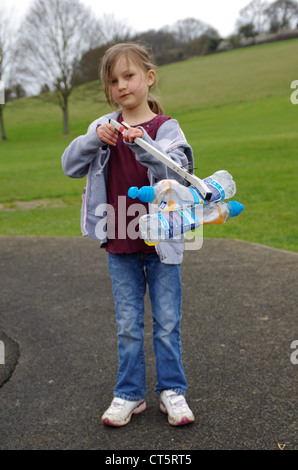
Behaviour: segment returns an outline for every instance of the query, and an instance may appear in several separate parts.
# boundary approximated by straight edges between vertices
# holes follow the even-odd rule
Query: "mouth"
[[[129,93],[127,93],[120,96],[121,99],[125,98],[129,96]]]

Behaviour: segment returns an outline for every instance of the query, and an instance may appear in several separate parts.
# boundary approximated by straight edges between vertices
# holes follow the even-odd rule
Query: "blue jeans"
[[[161,263],[158,254],[108,254],[108,261],[112,282],[118,329],[118,371],[117,384],[114,390],[114,396],[133,401],[144,399],[146,392],[146,376],[143,335],[144,325],[144,298],[146,290],[146,283],[148,283],[152,309],[153,323],[153,342],[156,361],[156,369],[157,381],[155,389],[158,396],[163,390],[171,389],[180,394],[184,395],[187,387],[182,361],[182,349],[180,333],[181,309],[181,294],[180,265],[169,265]]]

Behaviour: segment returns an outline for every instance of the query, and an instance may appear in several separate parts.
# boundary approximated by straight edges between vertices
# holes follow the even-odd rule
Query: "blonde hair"
[[[155,70],[155,66],[151,60],[148,50],[142,45],[134,43],[120,43],[109,48],[105,53],[101,61],[100,68],[100,78],[103,85],[106,98],[112,108],[116,109],[116,103],[113,101],[111,93],[111,74],[114,66],[119,57],[123,55],[128,59],[132,60],[146,72],[150,70]],[[152,112],[156,114],[163,113],[163,108],[157,99],[149,94],[148,97],[148,104]]]

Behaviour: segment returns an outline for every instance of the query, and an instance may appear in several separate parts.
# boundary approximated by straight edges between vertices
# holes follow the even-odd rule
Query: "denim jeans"
[[[108,254],[109,269],[111,274],[118,329],[118,373],[114,396],[133,401],[144,399],[146,392],[146,375],[143,334],[144,326],[144,298],[146,290],[146,284],[148,283],[153,319],[153,342],[156,361],[156,371],[157,381],[155,389],[158,396],[163,390],[171,389],[180,394],[184,395],[187,387],[182,361],[182,349],[180,332],[181,310],[181,294],[180,265],[161,264],[158,254]]]

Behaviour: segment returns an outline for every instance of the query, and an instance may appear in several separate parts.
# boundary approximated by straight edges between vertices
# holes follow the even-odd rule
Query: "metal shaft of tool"
[[[192,185],[198,189],[202,197],[206,200],[210,200],[212,194],[209,189],[205,182],[195,175],[194,174],[190,174],[187,170],[183,168],[169,157],[141,138],[134,138],[134,142],[146,151],[155,157],[187,181]],[[110,118],[109,122],[114,126],[116,130],[123,134],[130,126],[124,122],[120,123]]]

